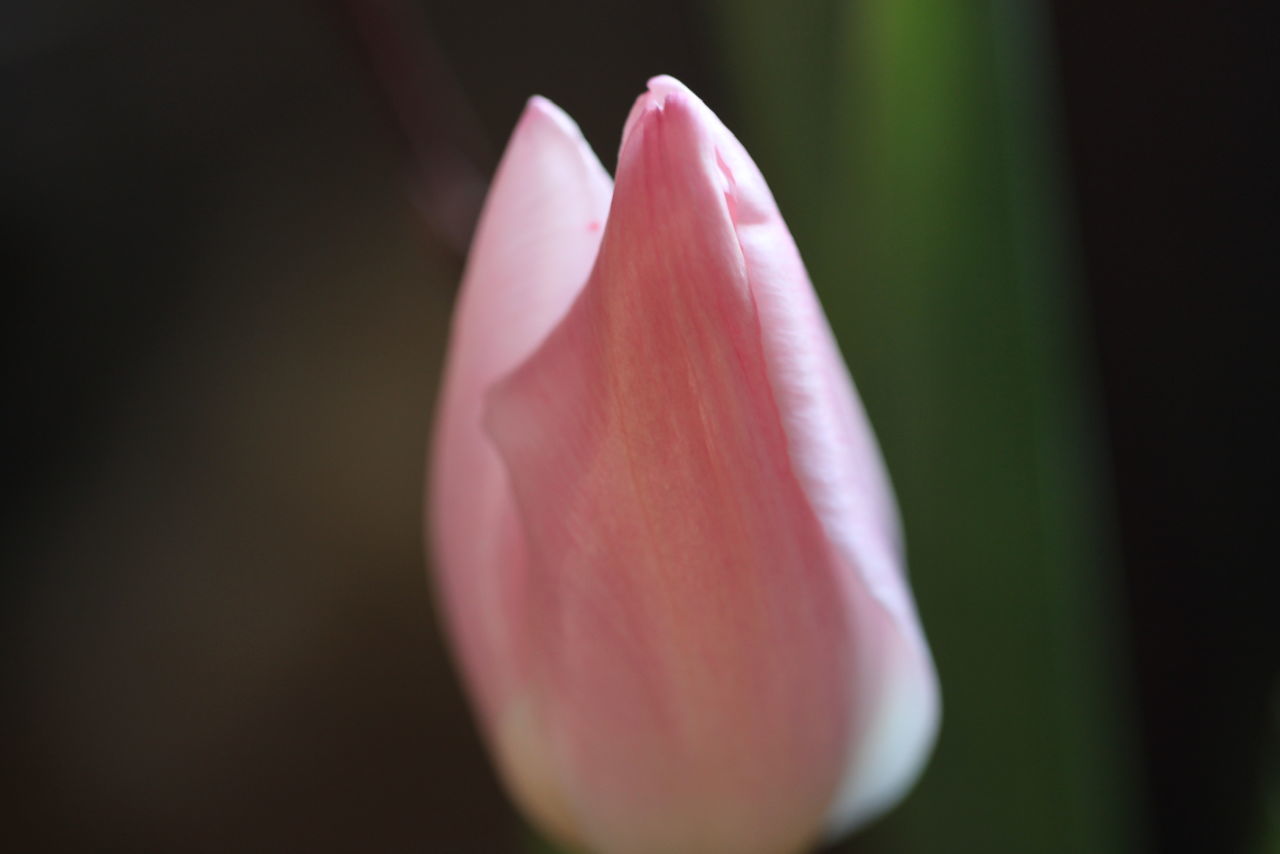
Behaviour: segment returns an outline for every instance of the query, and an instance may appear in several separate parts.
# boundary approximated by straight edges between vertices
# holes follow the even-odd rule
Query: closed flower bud
[[[894,499],[874,437],[787,227],[755,163],[706,106],[676,80],[660,76],[636,104],[624,128],[615,188],[569,119],[544,99],[532,99],[499,166],[472,248],[454,320],[433,456],[429,513],[443,609],[486,738],[510,793],[539,827],[566,844],[605,854],[790,853],[842,832],[890,807],[915,780],[932,745],[939,713],[936,677],[908,587]]]

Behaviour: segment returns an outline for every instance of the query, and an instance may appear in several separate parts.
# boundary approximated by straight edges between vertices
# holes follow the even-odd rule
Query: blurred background
[[[754,153],[787,215],[878,430],[901,499],[917,598],[944,683],[944,726],[935,757],[917,789],[897,811],[832,852],[1280,852],[1280,793],[1271,510],[1274,368],[1266,368],[1263,293],[1277,284],[1277,176],[1263,118],[1276,116],[1273,42],[1257,8],[1067,2],[552,2],[533,4],[409,0],[177,3],[148,0],[47,0],[5,4],[0,32],[0,206],[8,377],[0,732],[4,825],[16,851],[530,851],[531,841],[489,770],[438,631],[420,543],[424,452],[452,300],[485,184],[528,94],[546,94],[574,116],[610,170],[624,117],[649,75],[672,72],[698,91]]]

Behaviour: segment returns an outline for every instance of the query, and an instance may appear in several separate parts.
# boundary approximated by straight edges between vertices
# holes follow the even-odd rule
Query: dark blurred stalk
[[[405,143],[414,176],[412,193],[430,233],[460,256],[465,256],[484,196],[487,180],[479,165],[492,159],[481,126],[457,79],[436,42],[422,8],[410,0],[342,0],[337,6],[342,10],[369,69],[374,88]]]
[[[714,5],[726,57],[739,85],[742,138],[757,155],[795,234],[875,424],[901,500],[915,590],[939,666],[944,694],[943,736],[919,789],[893,815],[857,841],[857,850],[1095,852],[1131,851],[1136,836],[1127,693],[1119,677],[1128,662],[1115,601],[1121,577],[1105,534],[1106,508],[1072,294],[1049,134],[1046,43],[1036,3],[863,2],[779,4],[761,0],[722,0]]]

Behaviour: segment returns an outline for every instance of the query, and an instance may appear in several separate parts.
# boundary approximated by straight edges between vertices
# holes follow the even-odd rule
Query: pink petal
[[[571,120],[550,102],[534,97],[515,129],[496,175],[474,239],[455,314],[433,450],[429,519],[448,627],[500,765],[516,795],[534,814],[554,814],[555,785],[537,760],[525,755],[538,740],[525,733],[514,737],[510,715],[527,680],[523,626],[526,558],[506,473],[481,425],[483,396],[494,381],[528,357],[567,310],[587,278],[596,255],[612,189],[609,178]]]
[[[650,80],[648,100],[659,101],[677,95],[693,106],[710,136],[729,183],[733,219],[751,293],[760,315],[760,336],[770,385],[782,423],[791,466],[829,542],[854,628],[855,671],[845,678],[854,692],[848,760],[841,786],[828,815],[828,833],[834,836],[892,806],[917,778],[935,740],[940,708],[936,675],[908,587],[895,502],[875,440],[839,350],[792,239],[762,175],[743,147],[702,102],[675,79],[664,76]]]
[[[643,96],[620,154],[618,182],[599,258],[581,297],[540,349],[493,391],[486,422],[509,471],[528,545],[529,660],[537,687],[531,704],[578,840],[605,852],[702,851],[773,852],[796,850],[816,837],[843,774],[859,703],[850,680],[861,680],[863,623],[882,623],[867,597],[850,596],[842,556],[832,548],[820,506],[806,493],[809,457],[797,461],[788,406],[807,403],[774,388],[780,370],[752,275],[760,272],[759,233],[740,234],[734,219],[758,217],[736,190],[734,152],[719,152],[701,104],[682,91]],[[823,354],[793,369],[833,370]],[[883,539],[888,512],[876,506],[875,535]],[[803,279],[776,285],[809,288]]]

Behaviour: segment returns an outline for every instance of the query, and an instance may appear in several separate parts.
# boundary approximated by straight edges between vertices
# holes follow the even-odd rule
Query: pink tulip
[[[471,251],[454,322],[434,455],[430,517],[445,615],[483,729],[509,791],[535,823],[564,844],[607,853],[794,852],[887,810],[911,786],[932,746],[939,712],[936,678],[906,580],[895,503],[873,435],[794,244],[756,165],[709,109],[677,80],[659,76],[639,99],[625,125],[615,188],[570,119],[545,99],[532,98],[499,166]]]

